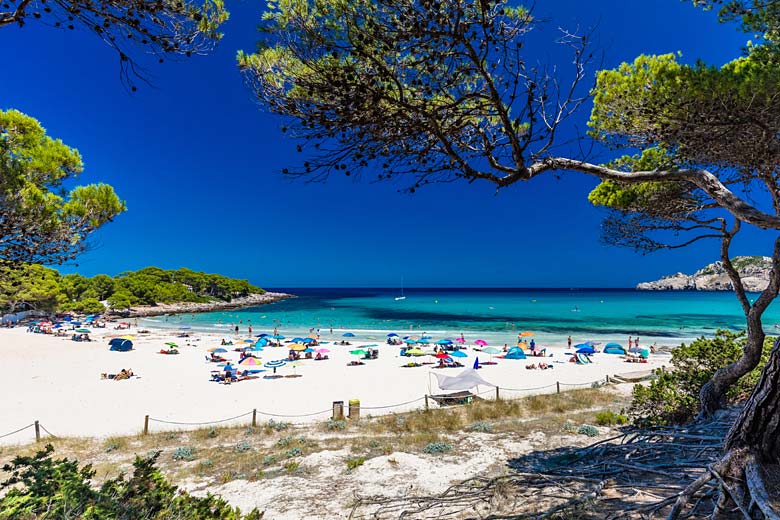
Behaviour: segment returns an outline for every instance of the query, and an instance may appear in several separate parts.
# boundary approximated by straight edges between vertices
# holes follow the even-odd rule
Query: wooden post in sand
[[[37,420],[35,420],[34,424],[35,432],[36,442],[39,442],[41,438],[40,432],[40,428],[39,421]]]
[[[148,435],[149,431],[149,415],[145,415],[144,424],[143,435]]]
[[[429,409],[429,401],[427,393],[424,397],[425,397],[425,410],[428,411]]]
[[[496,385],[496,399],[497,401],[500,400],[499,389],[498,385],[497,387]]]
[[[252,427],[256,427],[257,425],[257,410],[255,409],[253,409],[252,416]]]
[[[560,393],[560,382],[556,382],[557,392],[555,393]]]

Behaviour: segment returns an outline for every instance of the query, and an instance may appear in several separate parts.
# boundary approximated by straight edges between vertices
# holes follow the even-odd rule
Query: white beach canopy
[[[476,369],[468,368],[456,376],[449,376],[438,373],[434,373],[437,379],[438,385],[440,389],[457,391],[462,390],[469,390],[479,385],[494,387],[497,386],[486,381],[479,375]]]

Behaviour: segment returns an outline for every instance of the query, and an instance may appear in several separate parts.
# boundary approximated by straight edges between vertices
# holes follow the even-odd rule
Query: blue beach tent
[[[514,347],[508,351],[505,357],[505,359],[526,359],[526,355],[523,350],[517,347]]]
[[[603,353],[608,354],[625,355],[627,350],[619,344],[615,343],[609,343],[604,346]]]
[[[110,351],[126,352],[133,349],[133,345],[132,341],[120,338],[116,338],[110,341]]]

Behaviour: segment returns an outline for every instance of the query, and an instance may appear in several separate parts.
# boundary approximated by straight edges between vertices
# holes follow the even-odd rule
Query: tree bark
[[[777,463],[780,452],[780,337],[775,342],[766,365],[752,394],[729,433],[726,442],[726,450],[731,451],[745,449],[754,455],[759,463]]]

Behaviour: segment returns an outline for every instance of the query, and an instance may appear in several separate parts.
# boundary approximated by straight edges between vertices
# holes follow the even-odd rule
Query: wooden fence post
[[[255,409],[253,409],[252,416],[252,427],[256,427],[257,425],[257,410]]]
[[[558,393],[560,393],[560,382],[556,382],[557,392]]]
[[[496,400],[500,400],[499,392],[499,388],[497,385],[496,387]]]
[[[429,397],[426,393],[425,398],[425,409],[426,411],[429,410]]]
[[[607,385],[610,384],[610,379],[608,373],[606,376],[606,383]]]
[[[149,415],[146,415],[145,414],[143,435],[148,435],[149,431]]]
[[[35,431],[36,442],[38,442],[41,440],[40,427],[38,419],[37,421],[36,419],[34,423]]]

